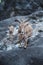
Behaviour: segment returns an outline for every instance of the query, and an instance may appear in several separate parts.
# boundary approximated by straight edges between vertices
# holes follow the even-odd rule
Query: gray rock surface
[[[29,19],[27,20],[32,24],[33,30],[33,35],[30,39],[29,44],[28,42],[28,47],[26,49],[22,48],[15,48],[17,49],[14,48],[10,50],[6,51],[8,50],[0,50],[0,65],[43,65],[43,11],[38,11],[30,15],[26,16],[18,16],[14,17],[1,21],[0,22],[0,41],[3,41],[4,38],[6,38],[6,31],[8,30],[8,26],[11,24],[13,24],[15,27],[15,25],[19,25],[19,24],[15,22],[15,19],[21,20],[21,19],[25,20]],[[3,35],[4,35],[4,36],[3,37]]]
[[[10,1],[6,0],[4,2],[4,0],[3,1],[0,5],[0,12],[1,12],[0,16],[0,20],[12,17],[12,16],[23,15],[28,15],[38,10],[42,10],[43,8],[43,1],[41,0],[15,0],[17,1],[13,0],[8,0]]]

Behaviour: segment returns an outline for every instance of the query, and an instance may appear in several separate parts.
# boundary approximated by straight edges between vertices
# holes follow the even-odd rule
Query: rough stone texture
[[[43,7],[43,0],[33,0],[36,2],[41,6]]]
[[[40,65],[40,64],[43,65],[43,38],[40,38],[39,40],[34,42],[35,43],[34,46],[29,46],[29,47],[27,47],[27,49],[23,49],[23,48],[17,49],[14,51],[14,50],[8,51],[8,52],[2,52],[2,53],[0,53],[0,65]],[[35,45],[35,44],[38,44],[38,46]],[[41,44],[39,45],[39,44]],[[41,45],[41,46],[40,46]]]
[[[14,24],[15,19],[21,20],[23,18],[23,20],[25,19],[26,20],[29,19],[29,22],[30,22],[35,25],[33,26],[33,30],[34,28],[37,28],[37,30],[38,30],[39,27],[37,28],[37,26],[42,26],[42,31],[39,31],[39,34],[36,35],[33,39],[34,39],[29,41],[28,47],[25,50],[24,48],[17,48],[17,49],[12,49],[12,50],[6,51],[6,50],[2,51],[0,50],[0,65],[43,65],[43,26],[42,26],[42,23],[43,23],[43,11],[38,11],[30,15],[27,16],[16,16],[16,17],[13,17],[5,20],[6,20],[0,21],[0,40],[2,40],[2,38],[4,38],[5,36],[3,37],[3,34],[5,35],[4,33],[6,33],[6,31],[8,28],[7,28],[9,24],[14,24],[14,25],[16,24],[17,25],[18,23],[15,22],[15,24]],[[5,26],[7,26],[5,27]],[[37,33],[37,31],[36,32]],[[3,33],[3,32],[5,32]],[[42,15],[41,14],[42,14]],[[38,25],[37,25],[38,24]],[[37,25],[37,26],[36,26]],[[2,28],[2,29],[1,28]],[[3,28],[4,28],[4,29]],[[1,35],[2,34],[2,35]]]
[[[15,0],[17,1],[13,0],[8,0],[10,1],[6,0],[4,1],[0,4],[0,20],[8,18],[13,16],[20,15],[28,15],[38,10],[42,10],[43,8],[43,4],[42,6],[43,2],[42,0]],[[4,2],[4,3],[3,4],[3,2]]]

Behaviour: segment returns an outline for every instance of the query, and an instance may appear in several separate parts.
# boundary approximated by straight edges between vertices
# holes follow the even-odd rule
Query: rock
[[[35,2],[39,4],[39,5],[43,7],[43,0],[34,0]]]
[[[43,31],[42,30],[43,30],[43,14],[42,14],[43,13],[43,11],[37,11],[37,12],[31,14],[31,15],[28,15],[28,16],[16,16],[16,17],[13,17],[5,20],[0,21],[0,29],[1,31],[0,31],[0,35],[1,35],[0,38],[1,41],[3,41],[4,38],[6,38],[5,34],[3,33],[3,31],[5,32],[6,31],[8,30],[8,26],[9,26],[9,24],[13,24],[14,26],[20,25],[17,22],[15,22],[16,19],[18,20],[21,21],[21,18],[22,20],[28,20],[32,24],[33,30],[34,32],[33,32],[33,37],[30,38],[29,42],[28,42],[28,47],[25,50],[24,48],[19,48],[17,47],[17,48],[13,48],[12,50],[10,46],[10,50],[6,51],[6,50],[0,50],[0,65],[43,65]],[[4,35],[5,37],[3,38],[3,36],[2,35]],[[42,15],[40,15],[40,12]],[[3,30],[3,28],[6,28]],[[39,29],[41,29],[39,32]],[[1,33],[3,34],[1,35]],[[41,20],[41,22],[40,21]],[[2,28],[2,30],[1,29]],[[2,36],[2,38],[1,37]],[[9,42],[9,43],[11,43]],[[41,32],[40,32],[41,31]],[[3,38],[3,39],[2,39]],[[1,43],[2,44],[2,43]],[[12,45],[11,45],[12,46]]]
[[[13,65],[11,64],[16,65],[35,65],[33,64],[40,65],[41,64],[42,65],[43,61],[43,38],[39,38],[38,42],[37,39],[34,43],[34,46],[30,46],[26,49],[21,48],[14,50],[13,50],[6,52],[1,52],[0,55],[0,64],[3,65],[1,64],[6,65]],[[36,44],[37,44],[37,45],[36,46]],[[40,45],[41,45],[41,46],[40,47]]]
[[[28,15],[38,10],[42,10],[42,7],[36,2],[39,2],[39,0],[38,1],[30,0],[24,0],[26,1],[22,0],[23,1],[19,0],[14,1],[16,0],[8,0],[10,1],[6,0],[5,0],[3,5],[1,5],[1,9],[4,8],[2,9],[4,10],[0,10],[1,12],[1,16],[0,20],[4,19],[15,16],[20,15]]]

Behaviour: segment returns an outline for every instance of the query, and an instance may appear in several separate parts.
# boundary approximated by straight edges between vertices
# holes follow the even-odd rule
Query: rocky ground
[[[2,2],[0,4],[0,65],[43,65],[43,0],[15,0],[17,1],[13,0],[2,0]],[[31,37],[30,38],[28,42],[28,47],[26,49],[22,48],[19,48],[17,44],[15,46],[15,42],[18,40],[16,38],[13,42],[13,44],[11,44],[11,41],[7,40],[7,38],[8,26],[12,24],[13,25],[15,26],[15,35],[17,32],[19,24],[16,22],[15,21],[16,19],[20,21],[21,21],[21,19],[25,20],[29,20],[27,21],[31,23],[29,24],[31,24],[33,28],[33,32]],[[7,45],[4,45],[4,41],[6,44]]]
[[[29,15],[23,16],[17,16],[9,18],[5,20],[0,21],[0,65],[43,65],[43,10],[39,10],[41,11],[37,11]],[[12,24],[17,28],[19,25],[16,21],[15,23],[15,19],[16,19],[20,21],[22,20],[20,19],[27,20],[32,24],[33,29],[33,33],[29,41],[28,46],[26,49],[17,47],[15,49],[15,47],[12,43],[12,45],[9,49],[8,46],[5,50],[5,45],[3,49],[3,47],[1,47],[3,43],[3,40],[6,39],[7,36],[6,33],[7,35],[6,31],[8,31],[8,27],[11,23]],[[11,45],[10,42],[7,41],[7,43]],[[15,44],[15,41],[14,42]]]

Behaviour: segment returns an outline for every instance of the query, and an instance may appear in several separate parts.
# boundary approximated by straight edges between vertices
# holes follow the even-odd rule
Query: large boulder
[[[25,49],[24,48],[17,48],[15,49],[14,47],[12,50],[9,50],[9,51],[4,50],[2,51],[0,50],[0,65],[43,65],[43,11],[39,11],[32,14],[28,16],[16,16],[17,17],[10,18],[2,21],[0,21],[0,40],[2,40],[3,41],[3,39],[2,38],[5,38],[3,37],[3,34],[4,34],[5,37],[6,37],[5,34],[3,32],[5,32],[7,29],[8,26],[9,26],[9,24],[12,24],[14,25],[17,24],[16,21],[15,24],[14,24],[15,19],[21,20],[21,19],[24,19],[25,20],[26,19],[26,20],[29,19],[29,22],[31,22],[33,24],[33,30],[35,28],[36,31],[33,32],[33,36],[35,34],[34,38],[31,38],[31,40],[29,41],[28,47]],[[41,30],[38,31],[38,29],[40,29],[41,28]],[[1,35],[2,32],[3,34]],[[3,28],[5,28],[4,30]],[[2,38],[1,38],[2,35]],[[41,14],[42,14],[42,15]],[[1,28],[2,28],[2,29]]]

